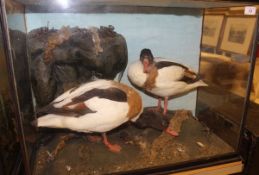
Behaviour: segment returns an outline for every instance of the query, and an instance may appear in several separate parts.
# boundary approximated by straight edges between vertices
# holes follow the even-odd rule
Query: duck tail
[[[36,110],[36,119],[29,123],[34,127],[38,127],[39,126],[38,123],[39,123],[38,120],[39,117],[46,115],[50,112],[48,111],[52,111],[54,107],[51,105],[47,105],[47,106],[40,108]]]
[[[54,114],[47,114],[47,115],[40,117],[34,121],[33,121],[32,125],[33,123],[35,127],[41,127],[58,128],[62,128],[66,127],[66,122],[64,122],[64,121],[69,118],[67,118],[63,116],[61,116]]]
[[[193,83],[188,85],[185,90],[186,90],[186,91],[195,89],[199,87],[204,87],[208,86],[206,83],[201,80],[199,80]]]
[[[201,80],[199,80],[195,83],[194,83],[196,87],[204,87],[208,86],[208,84]]]
[[[37,119],[36,119],[31,122],[31,125],[35,127],[39,127],[41,124],[41,122],[39,122],[43,119],[39,119],[45,116],[49,116],[52,115],[52,117],[56,114],[62,113],[62,110],[59,109],[54,107],[52,104],[50,104],[48,105],[43,107],[36,110],[36,113]]]
[[[194,79],[193,79],[191,83],[194,83],[195,87],[208,86],[207,82],[206,84],[202,79],[205,77],[199,74],[196,74]]]
[[[48,127],[54,125],[51,123],[57,123],[57,121],[55,121],[56,116],[52,114],[48,114],[44,116],[42,116],[36,119],[31,122],[31,125],[35,127]]]

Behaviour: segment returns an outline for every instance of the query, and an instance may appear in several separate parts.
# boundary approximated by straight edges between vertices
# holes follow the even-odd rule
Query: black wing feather
[[[123,91],[117,88],[111,87],[113,88],[103,89],[99,89],[95,88],[82,94],[82,95],[75,97],[71,100],[74,102],[79,102],[86,101],[94,97],[105,98],[114,101],[122,102],[126,102],[127,100],[127,94]]]

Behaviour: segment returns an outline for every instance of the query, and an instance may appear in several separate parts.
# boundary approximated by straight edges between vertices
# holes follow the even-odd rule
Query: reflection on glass
[[[240,55],[239,50],[235,49],[237,42],[242,48],[244,37],[248,39],[247,33],[243,29],[246,24],[245,20],[240,16],[237,18],[245,21],[241,28],[242,21],[238,23],[234,22],[238,19],[234,17],[229,19],[229,24],[224,25],[220,25],[217,27],[221,30],[222,36],[213,40],[213,41],[217,40],[217,45],[213,46],[209,46],[210,44],[207,38],[209,36],[204,36],[204,40],[202,42],[201,54],[200,71],[201,75],[209,85],[208,88],[199,90],[198,94],[198,102],[201,108],[197,110],[200,119],[212,128],[220,136],[228,143],[234,147],[237,145],[239,137],[239,132],[244,110],[244,102],[246,95],[250,66],[251,55],[249,50],[246,55],[245,52]],[[219,40],[223,35],[228,38],[228,50],[224,50],[220,49],[225,40]],[[209,16],[219,15],[223,16],[222,13],[217,14],[217,10],[212,14],[207,15]],[[229,29],[230,23],[232,25],[229,31]],[[253,41],[251,39],[248,45]],[[255,19],[250,20],[255,22]],[[212,20],[217,20],[216,18]]]
[[[246,128],[247,128],[249,132],[251,132],[253,136],[258,137],[259,133],[258,127],[259,123],[259,84],[259,60],[258,58],[259,54],[258,45],[257,48],[257,56],[255,61],[255,65],[253,75],[252,88],[251,86],[250,102],[248,108],[248,114],[246,122]]]
[[[252,90],[250,96],[250,101],[252,101],[257,104],[259,104],[259,53],[258,55],[259,51],[259,50],[257,50],[257,55],[255,63],[253,78],[252,86]],[[258,49],[258,47],[256,48]]]

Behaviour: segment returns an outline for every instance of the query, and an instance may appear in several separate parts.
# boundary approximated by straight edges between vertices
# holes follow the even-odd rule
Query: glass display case
[[[117,0],[80,0],[76,1],[64,0],[1,0],[1,22],[3,43],[1,59],[1,68],[4,84],[8,84],[7,89],[3,89],[10,97],[10,102],[2,95],[1,85],[1,106],[9,102],[13,108],[0,108],[1,123],[15,121],[13,125],[6,125],[2,136],[16,135],[20,145],[25,173],[41,175],[46,174],[166,174],[194,168],[241,160],[240,153],[240,143],[243,137],[249,98],[257,95],[250,94],[252,83],[252,73],[255,63],[255,52],[258,27],[258,7],[256,1],[203,1],[189,0],[185,1],[171,0],[160,1],[156,0],[129,1]],[[0,153],[4,152],[2,147]]]
[[[10,86],[8,82],[8,69],[6,61],[6,56],[4,50],[3,33],[1,27],[0,32],[0,85],[1,83],[0,90],[0,130],[1,135],[0,138],[0,173],[3,174],[10,174],[10,173],[15,171],[15,166],[16,168],[19,163],[20,157],[20,151],[19,142],[16,136],[16,129],[14,129],[16,124],[15,121],[13,106],[11,104],[11,90]]]
[[[243,142],[242,143],[242,147],[248,147],[249,152],[246,155],[246,166],[244,170],[245,175],[246,174],[253,175],[257,174],[258,170],[258,166],[256,164],[258,161],[259,156],[258,155],[258,151],[259,143],[258,145],[259,131],[258,127],[259,122],[258,113],[259,115],[259,110],[258,87],[258,80],[259,76],[258,67],[259,63],[258,59],[259,55],[258,42],[258,38],[257,40],[256,58],[254,64],[255,64],[253,74],[253,79],[251,87],[250,99],[248,107],[246,123],[245,128],[245,137]]]

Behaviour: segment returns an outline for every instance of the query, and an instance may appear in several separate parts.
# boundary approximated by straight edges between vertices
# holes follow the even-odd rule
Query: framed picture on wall
[[[240,54],[244,55],[248,55],[249,51],[249,50],[253,36],[254,31],[256,22],[256,18],[254,17],[227,17],[223,37],[220,45],[220,49],[223,50]]]
[[[212,46],[213,47],[217,47],[222,26],[224,17],[224,15],[204,15],[203,28],[202,41],[202,45]]]

